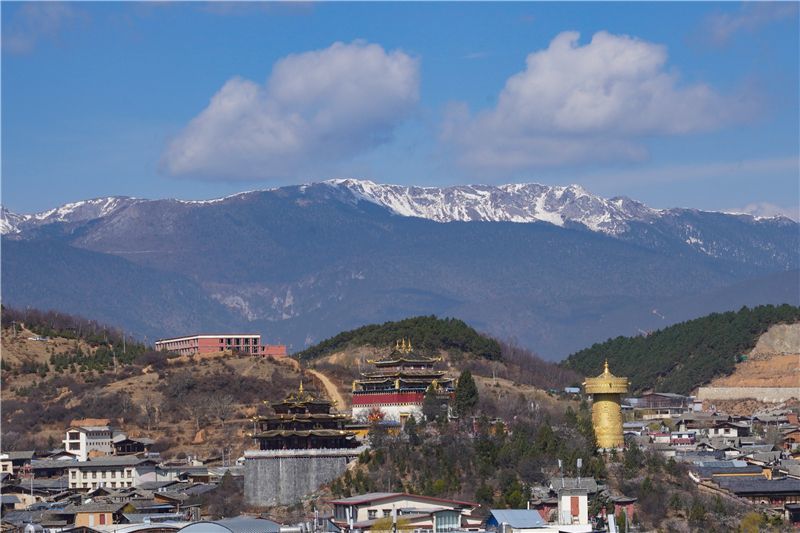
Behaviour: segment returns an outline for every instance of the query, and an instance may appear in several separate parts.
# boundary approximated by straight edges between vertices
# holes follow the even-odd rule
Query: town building
[[[628,391],[629,382],[627,378],[614,376],[609,369],[608,363],[606,359],[603,374],[593,378],[587,378],[583,385],[586,393],[592,395],[592,419],[599,447],[604,449],[621,448],[624,444],[621,408],[621,396]]]
[[[31,450],[29,451],[9,451],[0,453],[0,474],[6,474],[10,476],[15,476],[23,466],[30,464],[34,456],[35,451]]]
[[[491,510],[485,526],[487,531],[502,533],[539,533],[547,524],[546,520],[542,518],[538,511],[531,509],[503,509],[499,510]]]
[[[93,459],[75,463],[69,466],[69,471],[68,483],[69,489],[82,490],[91,490],[100,487],[114,488],[137,487],[142,481],[156,481],[156,461],[132,456],[112,457],[114,456]]]
[[[228,352],[235,352],[262,356],[283,357],[287,355],[286,345],[279,345],[263,344],[260,334],[237,334],[226,333],[222,334],[202,334],[180,337],[161,339],[155,342],[156,351],[167,351],[189,356],[200,355],[210,355]]]
[[[124,434],[117,434],[112,440],[112,445],[114,449],[114,455],[119,455],[144,454],[149,453],[150,448],[155,443],[152,439],[141,437],[129,437]]]
[[[72,505],[67,507],[62,511],[66,514],[74,514],[74,525],[76,528],[81,527],[86,527],[91,528],[95,526],[101,526],[120,523],[122,518],[122,510],[126,503],[108,503],[98,502],[79,505]]]
[[[349,462],[358,456],[365,449],[356,438],[354,432],[345,429],[349,417],[332,411],[332,403],[304,390],[301,382],[298,391],[290,394],[282,401],[270,403],[274,415],[253,418],[255,432],[251,435],[259,449],[244,451],[244,490],[247,503],[255,506],[278,505],[289,505],[343,474]]]
[[[75,456],[81,461],[86,461],[90,456],[107,455],[114,453],[113,438],[122,432],[118,429],[113,427],[109,419],[83,419],[79,420],[73,420],[67,429],[65,439],[62,441],[66,452]]]
[[[450,531],[472,529],[479,530],[483,519],[473,515],[479,504],[475,503],[395,492],[376,492],[329,501],[333,506],[333,523],[342,530],[381,531],[390,530],[393,522],[398,524],[398,529],[424,530],[439,533]]]
[[[652,420],[667,419],[691,410],[692,406],[691,398],[682,395],[671,393],[658,393],[654,392],[642,395],[640,398],[626,398],[625,402],[631,405],[637,418],[644,420]]]
[[[445,406],[454,392],[453,379],[445,376],[445,371],[436,369],[435,365],[440,359],[421,356],[414,353],[411,342],[404,339],[397,342],[391,353],[385,358],[368,361],[376,367],[375,371],[361,373],[361,378],[354,381],[352,389],[352,414],[355,421],[366,422],[378,412],[380,419],[388,421],[403,421],[411,416],[418,420],[424,419],[423,408],[426,392],[430,387]]]

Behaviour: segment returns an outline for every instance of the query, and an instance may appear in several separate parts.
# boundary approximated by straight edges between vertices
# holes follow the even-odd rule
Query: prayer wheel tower
[[[627,378],[615,376],[609,371],[608,362],[606,359],[603,374],[593,378],[587,378],[583,384],[586,394],[591,394],[593,398],[592,409],[592,418],[598,446],[605,449],[618,448],[623,447],[624,443],[621,407],[621,395],[627,393],[629,383]]]

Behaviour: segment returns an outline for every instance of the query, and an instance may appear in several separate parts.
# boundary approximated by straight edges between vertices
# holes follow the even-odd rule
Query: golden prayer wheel
[[[606,359],[603,374],[593,378],[587,378],[583,384],[586,394],[591,394],[593,398],[592,409],[592,418],[598,446],[602,448],[619,448],[624,445],[624,441],[621,408],[621,395],[628,392],[629,383],[627,378],[615,376],[609,371],[608,362]]]

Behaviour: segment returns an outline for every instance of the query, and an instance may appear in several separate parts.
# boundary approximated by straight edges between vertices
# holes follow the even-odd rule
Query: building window
[[[391,510],[386,509],[384,510],[383,511],[383,517],[390,517],[391,515]]]
[[[368,510],[368,519],[370,519],[371,520],[376,518],[376,515],[377,511],[373,509],[369,509],[371,510]]]

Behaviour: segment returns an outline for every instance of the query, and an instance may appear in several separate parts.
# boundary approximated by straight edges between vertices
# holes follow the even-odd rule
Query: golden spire
[[[609,374],[610,373],[609,369],[608,360],[606,357],[604,365],[604,372],[605,374]]]
[[[408,345],[408,353],[411,353],[412,351],[412,345],[410,340],[409,338]]]
[[[304,392],[303,385],[303,383],[302,378],[301,378],[299,386],[299,392],[302,393]]]

